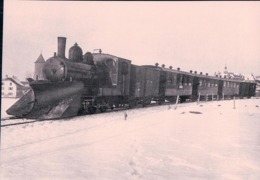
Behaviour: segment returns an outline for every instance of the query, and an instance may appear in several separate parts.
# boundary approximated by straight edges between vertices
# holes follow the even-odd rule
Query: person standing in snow
[[[124,116],[125,121],[127,118],[127,113],[125,111]]]

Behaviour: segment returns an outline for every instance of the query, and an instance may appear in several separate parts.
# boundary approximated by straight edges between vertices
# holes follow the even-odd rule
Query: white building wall
[[[1,97],[16,97],[17,95],[17,85],[11,81],[9,80],[2,80],[2,93]]]

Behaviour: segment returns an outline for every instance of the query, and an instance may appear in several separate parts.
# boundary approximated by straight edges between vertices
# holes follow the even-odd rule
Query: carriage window
[[[211,86],[209,81],[208,83],[208,87],[210,87]]]
[[[136,93],[140,92],[141,86],[140,82],[137,82],[136,85]]]
[[[126,75],[127,73],[128,75],[128,64],[126,62],[122,62],[122,74]]]
[[[117,85],[118,81],[117,83],[118,75],[118,63],[117,59],[116,61],[111,59],[110,58],[108,62],[107,60],[109,67],[109,72],[111,80],[113,85]],[[123,64],[122,66],[124,66]],[[126,70],[125,68],[124,70]]]
[[[224,87],[226,87],[226,81],[224,81],[223,84]]]
[[[185,75],[183,75],[183,84],[186,85],[187,85],[187,76]]]
[[[181,85],[182,85],[182,80],[183,78],[181,74],[178,74],[177,77],[177,83]]]
[[[205,86],[206,88],[207,82],[206,80],[205,80],[203,80],[203,86]]]
[[[189,82],[188,80],[189,84],[190,87],[192,84],[193,78],[191,75],[189,78]]]
[[[168,73],[168,81],[167,79],[168,84],[173,84],[173,74],[172,73]]]
[[[173,84],[177,85],[176,84],[177,80],[177,75],[175,73],[173,76]]]
[[[202,86],[202,80],[199,80],[199,86]]]
[[[169,85],[173,83],[172,80],[173,79],[168,79],[167,83],[168,81],[168,85]]]

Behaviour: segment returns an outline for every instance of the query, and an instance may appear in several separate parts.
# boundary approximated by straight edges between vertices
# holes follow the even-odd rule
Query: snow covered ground
[[[235,110],[233,100],[214,102],[180,104],[175,111],[174,105],[168,105],[123,111],[84,116],[56,121],[45,121],[22,125],[1,128],[1,152],[0,179],[110,179],[114,180],[137,179],[155,180],[172,179],[260,179],[260,99],[244,99],[235,101]],[[4,105],[9,103],[4,98],[2,111],[8,107]],[[124,112],[129,116],[124,120]],[[2,112],[3,117],[7,115]]]

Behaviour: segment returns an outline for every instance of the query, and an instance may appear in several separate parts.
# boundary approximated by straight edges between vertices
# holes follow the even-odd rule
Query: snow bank
[[[165,179],[260,179],[260,99],[244,99],[235,101],[235,109],[233,100],[216,102],[180,104],[176,110],[174,105],[168,105],[85,116],[55,121],[45,121],[24,125],[1,128],[2,134],[0,179],[39,179],[43,178],[52,179],[144,179],[152,180]],[[124,120],[124,112],[127,112],[127,120]]]

